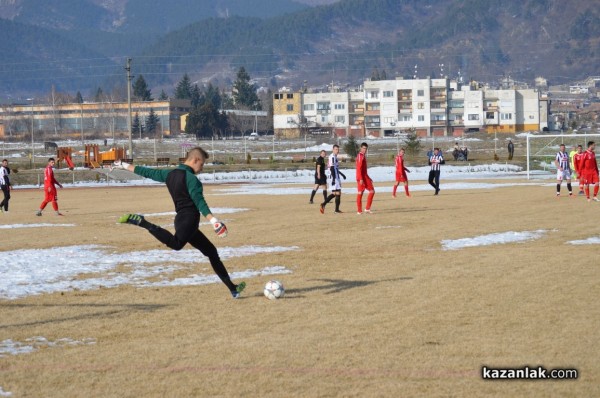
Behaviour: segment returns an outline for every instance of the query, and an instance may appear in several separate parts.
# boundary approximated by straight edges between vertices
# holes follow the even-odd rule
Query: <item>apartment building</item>
[[[307,92],[277,93],[274,97],[274,124],[275,134],[287,137],[296,137],[315,131],[325,131],[339,136],[352,135],[359,137],[369,136],[378,137],[393,134],[400,131],[413,130],[420,136],[459,136],[466,132],[479,131],[513,133],[521,131],[540,130],[547,121],[547,106],[541,103],[538,91],[531,89],[516,89],[492,90],[471,85],[461,85],[448,79],[398,79],[393,80],[365,81],[361,91],[311,93]]]
[[[4,136],[12,136],[16,137],[29,136],[33,133],[37,142],[48,137],[79,137],[84,135],[90,137],[110,137],[128,134],[128,102],[85,102],[53,105],[49,104],[22,104],[0,105],[0,122],[3,127],[0,132]],[[132,102],[132,120],[137,115],[142,125],[152,110],[158,118],[159,133],[165,136],[181,132],[180,127],[180,116],[190,111],[191,105],[189,100],[171,100],[167,101]]]

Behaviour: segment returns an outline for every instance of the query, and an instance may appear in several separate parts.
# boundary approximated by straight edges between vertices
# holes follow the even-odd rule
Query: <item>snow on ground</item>
[[[566,242],[566,243],[574,245],[583,245],[600,244],[600,237],[589,237],[589,238],[582,240],[575,240]]]
[[[491,245],[512,243],[529,241],[538,239],[544,236],[549,231],[541,230],[529,231],[516,232],[512,231],[483,235],[474,237],[451,240],[442,240],[441,242],[443,250],[456,250],[469,247],[487,246]]]
[[[40,223],[34,223],[32,224],[10,224],[0,225],[0,229],[8,229],[31,228],[36,228],[57,227],[73,227],[76,225],[74,224],[62,224]]]
[[[86,338],[82,340],[76,340],[69,338],[63,338],[52,341],[40,336],[28,338],[23,342],[15,341],[8,339],[0,342],[0,358],[10,355],[15,355],[31,353],[43,348],[51,348],[68,346],[91,345],[96,343],[96,339],[92,338]]]
[[[84,245],[39,249],[25,249],[0,252],[0,299],[15,299],[33,295],[76,290],[88,290],[115,287],[126,284],[141,287],[200,285],[221,282],[210,267],[202,266],[200,273],[174,279],[169,276],[175,272],[195,267],[199,264],[208,264],[208,259],[195,249],[178,251],[166,250],[153,250],[117,253],[110,247],[94,245]],[[219,254],[224,261],[231,258],[267,253],[275,253],[295,250],[299,247],[263,246],[255,246],[249,245],[240,247],[219,247]],[[264,275],[292,273],[282,265],[271,265],[258,270],[230,272],[232,279],[243,279]]]

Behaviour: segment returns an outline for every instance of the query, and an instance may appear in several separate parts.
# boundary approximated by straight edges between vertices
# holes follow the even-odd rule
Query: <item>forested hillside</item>
[[[0,84],[7,90],[26,91],[36,87],[47,91],[52,84],[69,89],[92,89],[98,85],[124,84],[124,59],[132,56],[134,74],[143,74],[152,87],[170,88],[186,72],[194,82],[210,81],[222,86],[228,83],[241,65],[264,84],[297,86],[306,80],[311,86],[333,82],[340,84],[356,84],[369,77],[375,69],[386,72],[386,76],[462,76],[466,79],[493,81],[505,75],[528,82],[539,75],[554,83],[577,80],[597,72],[600,56],[600,12],[594,0],[530,0],[502,2],[487,0],[345,0],[312,8],[294,1],[246,0],[180,0],[166,7],[160,0],[116,0],[108,3],[98,0],[0,0],[0,15],[10,19],[0,20],[2,59],[0,66]]]

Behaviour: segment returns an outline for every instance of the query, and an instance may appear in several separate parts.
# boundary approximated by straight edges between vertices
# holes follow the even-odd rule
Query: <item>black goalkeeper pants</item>
[[[149,228],[149,232],[160,241],[173,250],[181,250],[187,242],[208,258],[214,271],[225,285],[231,290],[235,290],[236,286],[231,280],[227,271],[219,256],[217,249],[203,233],[198,229],[200,220],[200,215],[197,211],[193,213],[178,213],[175,218],[174,224],[175,228],[175,234],[155,225]]]

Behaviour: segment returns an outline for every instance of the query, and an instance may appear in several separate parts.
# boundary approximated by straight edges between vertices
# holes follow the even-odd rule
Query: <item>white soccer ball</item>
[[[283,285],[280,281],[272,280],[267,282],[264,288],[264,294],[268,299],[272,300],[280,298],[284,296],[285,290]]]

